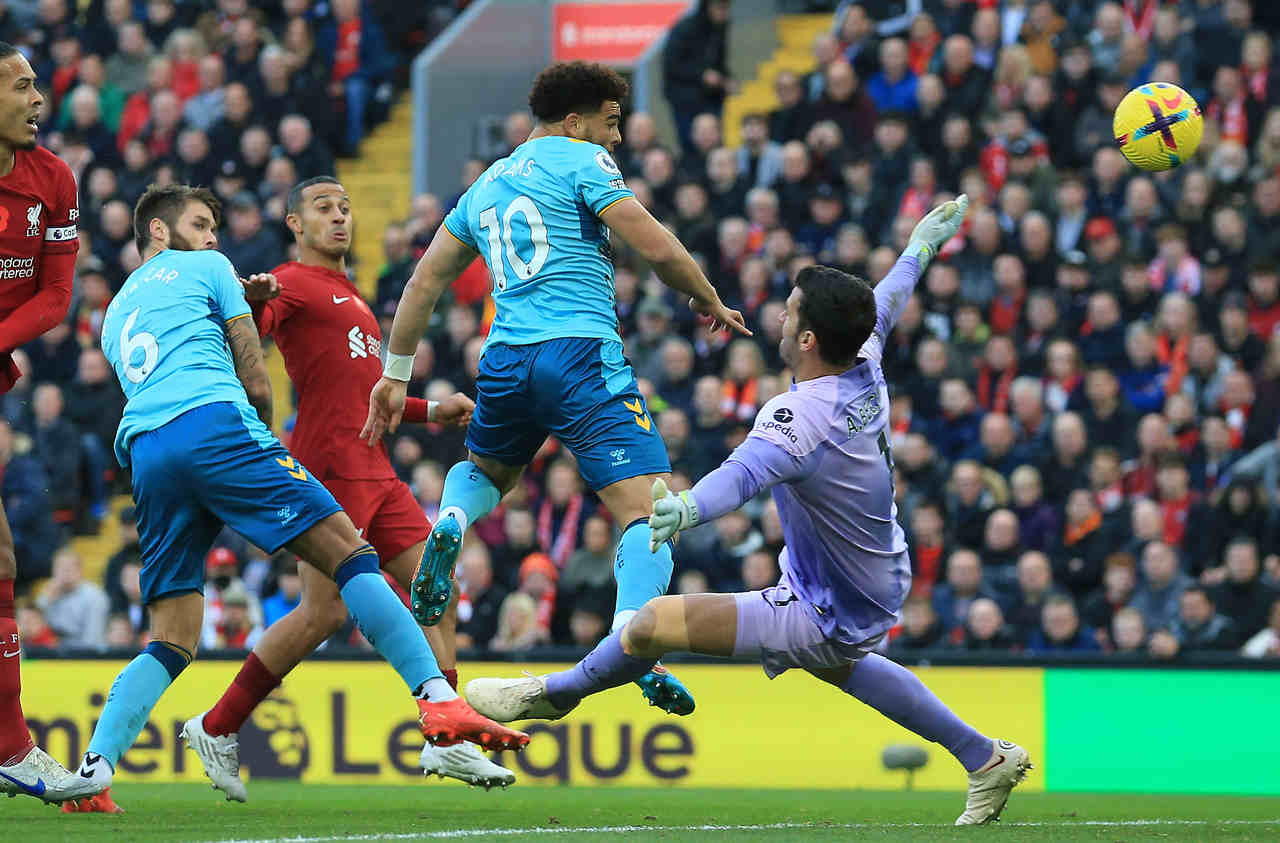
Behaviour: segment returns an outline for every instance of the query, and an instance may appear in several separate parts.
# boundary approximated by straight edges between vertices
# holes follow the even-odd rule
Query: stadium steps
[[[98,533],[92,536],[79,536],[72,538],[70,545],[82,560],[85,580],[101,584],[107,561],[120,548],[119,514],[123,508],[134,505],[131,495],[115,495],[108,504],[108,515],[102,520]]]
[[[741,91],[726,99],[723,115],[725,144],[733,148],[740,144],[740,120],[743,115],[753,112],[767,112],[777,107],[778,103],[773,90],[773,79],[781,70],[789,70],[803,75],[814,69],[815,63],[812,53],[812,42],[820,32],[832,26],[831,14],[797,14],[779,16],[775,22],[778,44],[772,55],[757,66],[754,78],[744,82]]]
[[[357,219],[354,242],[354,250],[357,284],[366,298],[373,299],[378,271],[384,262],[382,246],[383,235],[387,225],[408,217],[411,197],[412,131],[412,99],[404,95],[393,107],[388,119],[367,136],[361,145],[359,158],[339,161],[338,174],[350,196]]]

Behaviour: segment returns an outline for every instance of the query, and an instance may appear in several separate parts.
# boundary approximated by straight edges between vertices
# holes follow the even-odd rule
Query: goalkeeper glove
[[[650,540],[650,551],[655,554],[659,546],[676,535],[680,531],[694,526],[699,523],[697,504],[689,491],[683,491],[678,496],[671,493],[660,477],[653,482],[653,513],[649,520],[651,533]]]
[[[922,273],[944,244],[960,230],[968,208],[968,198],[965,193],[955,199],[944,203],[935,208],[919,221],[913,230],[904,254],[916,257]]]

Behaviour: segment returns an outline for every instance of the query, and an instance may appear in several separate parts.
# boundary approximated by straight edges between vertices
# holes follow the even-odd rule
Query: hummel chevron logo
[[[4,773],[0,772],[0,776],[15,784],[29,794],[38,797],[43,796],[46,791],[46,786],[41,778],[37,778],[35,785],[30,785]]]
[[[86,752],[83,767],[92,767],[102,760],[102,756],[100,755]],[[92,779],[95,771],[82,769],[79,775],[83,778]]]
[[[350,299],[350,296],[342,297],[338,297],[334,294],[332,297],[333,302],[335,305],[339,304],[344,303]]]

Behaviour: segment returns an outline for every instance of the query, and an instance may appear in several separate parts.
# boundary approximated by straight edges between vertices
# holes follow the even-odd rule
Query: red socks
[[[238,674],[219,701],[204,717],[203,726],[210,735],[220,736],[237,733],[259,703],[280,685],[281,680],[270,672],[257,657],[256,653],[250,653]]]
[[[255,653],[251,653],[234,680],[222,697],[204,717],[203,726],[210,735],[220,736],[237,733],[259,703],[280,685],[281,680],[270,672],[258,658]],[[442,671],[450,686],[457,690],[458,676],[456,669]]]
[[[12,580],[0,580],[0,764],[10,764],[24,758],[34,745],[31,739],[20,704],[21,681],[20,676],[19,638],[14,609],[14,584]]]

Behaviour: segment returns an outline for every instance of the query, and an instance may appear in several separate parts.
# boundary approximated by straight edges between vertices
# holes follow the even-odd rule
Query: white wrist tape
[[[414,355],[399,355],[389,352],[384,367],[384,376],[399,381],[408,382],[412,377]]]

